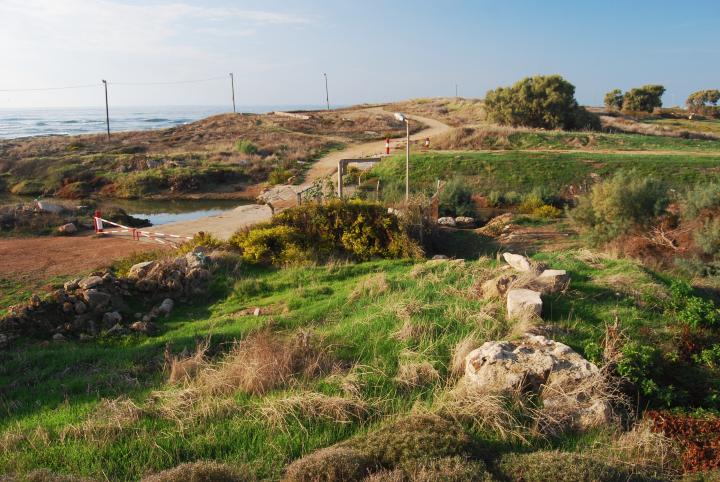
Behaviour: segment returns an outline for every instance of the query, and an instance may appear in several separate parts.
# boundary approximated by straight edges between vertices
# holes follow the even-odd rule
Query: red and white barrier
[[[390,139],[388,138],[386,138],[385,149],[386,150],[386,154],[389,155],[390,153]]]
[[[172,240],[192,240],[193,236],[186,236],[170,234],[143,230],[122,225],[102,218],[100,212],[96,210],[94,217],[95,232],[98,234],[131,234],[133,240],[139,241],[143,237],[157,242],[161,244],[172,244]],[[113,230],[105,230],[103,223],[120,228]]]

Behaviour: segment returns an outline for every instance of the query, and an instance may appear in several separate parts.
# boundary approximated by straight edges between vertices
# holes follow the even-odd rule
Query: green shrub
[[[250,481],[255,479],[250,474],[237,468],[224,464],[206,461],[199,461],[197,462],[185,463],[173,468],[154,474],[142,479],[142,482],[246,482]]]
[[[713,218],[704,220],[702,227],[693,232],[693,239],[698,248],[705,254],[713,255],[720,251],[720,218]]]
[[[605,242],[614,239],[635,229],[647,227],[651,221],[664,211],[668,203],[667,193],[663,184],[652,177],[639,177],[635,171],[626,172],[618,171],[609,179],[595,185],[589,194],[582,197],[577,207],[570,212],[571,218],[578,224],[590,231],[592,242]]]
[[[362,437],[345,442],[347,446],[360,450],[369,455],[379,463],[387,467],[394,467],[423,460],[430,460],[467,454],[471,449],[472,442],[469,436],[460,425],[432,414],[415,414],[400,419]]]
[[[526,214],[530,214],[544,205],[543,201],[537,194],[531,193],[524,197],[522,202],[519,207],[519,212]]]
[[[498,191],[491,191],[487,196],[487,201],[489,206],[492,207],[497,207],[503,204],[503,198],[502,194]]]
[[[251,230],[237,234],[229,242],[239,247],[245,261],[256,264],[270,264],[280,266],[297,263],[306,259],[305,254],[301,246],[301,235],[297,230],[286,226],[257,226]]]
[[[258,149],[256,145],[251,142],[247,140],[240,139],[235,142],[235,150],[241,153],[248,155],[254,155],[258,153]]]
[[[607,93],[604,98],[604,102],[605,106],[609,109],[619,110],[622,108],[624,97],[622,91],[619,89],[614,89]]]
[[[518,204],[521,201],[522,197],[520,194],[514,191],[507,191],[503,196],[503,203],[506,205],[510,206]]]
[[[682,203],[682,215],[684,219],[693,219],[697,218],[702,210],[707,209],[711,209],[720,207],[720,183],[709,183],[696,185],[691,191],[687,192]]]
[[[335,257],[368,260],[372,258],[390,258],[419,257],[422,251],[401,227],[397,218],[379,204],[362,201],[346,201],[334,200],[324,204],[308,203],[284,211],[275,216],[269,225],[257,226],[246,232],[239,232],[231,238],[230,244],[238,246],[243,252],[243,256],[248,262],[274,264],[292,264],[297,262],[322,261]]]
[[[489,120],[505,125],[533,127],[551,129],[576,129],[595,128],[599,127],[599,121],[595,115],[589,113],[583,108],[579,106],[574,96],[575,92],[574,86],[558,75],[527,77],[510,87],[502,87],[488,92],[485,98],[485,107]]]
[[[711,327],[717,325],[720,320],[720,314],[712,301],[700,297],[693,294],[693,289],[689,284],[682,281],[673,280],[669,289],[670,295],[669,305],[668,309],[676,314],[678,320],[691,327],[696,329],[700,327]]]
[[[558,482],[625,482],[629,480],[644,480],[639,477],[628,472],[623,467],[614,467],[605,463],[577,453],[554,451],[538,451],[530,453],[513,453],[504,455],[496,465],[499,470],[509,481]]]
[[[641,87],[632,89],[624,94],[622,110],[632,112],[651,112],[656,108],[662,107],[662,102],[661,98],[665,91],[664,87],[660,85],[646,85]]]
[[[322,449],[295,461],[288,466],[283,481],[288,482],[345,482],[360,481],[371,472],[374,467],[373,460],[367,455],[360,451],[348,448],[335,446]]]
[[[720,344],[715,344],[710,347],[701,351],[699,354],[694,355],[693,359],[696,363],[705,365],[711,368],[720,368]]]
[[[543,205],[538,207],[533,210],[531,214],[536,217],[544,219],[553,219],[558,218],[562,215],[562,211],[554,206],[548,205]]]
[[[447,183],[442,190],[439,197],[439,211],[441,216],[463,216],[476,217],[475,203],[472,198],[472,191],[466,183],[462,179],[454,178]]]
[[[199,232],[194,235],[192,240],[186,242],[179,246],[178,251],[181,254],[189,253],[197,247],[203,247],[209,250],[217,249],[223,247],[224,243],[220,240],[211,234],[202,232]]]

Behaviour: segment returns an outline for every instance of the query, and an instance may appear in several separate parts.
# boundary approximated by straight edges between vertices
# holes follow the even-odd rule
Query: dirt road
[[[174,223],[156,226],[157,231],[172,234],[189,235],[201,231],[212,234],[222,239],[226,239],[239,229],[261,222],[269,221],[272,216],[270,207],[261,205],[246,205],[216,216],[211,216],[191,221]],[[273,189],[269,196],[271,203],[275,206],[290,205],[294,204],[297,192],[301,191],[311,186],[315,180],[331,175],[336,172],[338,161],[342,159],[378,156],[385,152],[385,141],[375,141],[367,143],[352,145],[342,150],[330,153],[314,163],[308,171],[304,182],[299,186],[280,186]],[[412,115],[408,116],[411,122],[416,121],[424,124],[428,127],[410,136],[412,141],[418,141],[444,133],[453,128],[434,119]],[[400,142],[404,146],[405,138],[391,139],[391,147]],[[367,108],[367,112],[382,111],[380,107]]]

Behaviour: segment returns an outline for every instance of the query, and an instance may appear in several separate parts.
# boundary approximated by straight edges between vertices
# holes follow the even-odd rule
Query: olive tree
[[[718,108],[717,104],[720,99],[720,90],[713,89],[711,90],[703,90],[692,93],[686,100],[686,107],[692,112],[705,115],[718,115]]]
[[[623,92],[619,89],[614,89],[607,93],[604,98],[604,102],[605,106],[609,109],[618,110],[622,109],[624,97]]]
[[[488,92],[485,99],[485,109],[490,120],[503,125],[522,126],[552,129],[590,129],[599,127],[599,122],[596,116],[589,113],[583,108],[579,106],[574,96],[576,87],[558,75],[528,77],[509,87],[501,87]]]
[[[654,109],[662,106],[662,102],[661,98],[665,91],[665,87],[661,85],[646,85],[641,87],[632,89],[624,94],[622,108],[624,111],[639,112],[652,112]]]

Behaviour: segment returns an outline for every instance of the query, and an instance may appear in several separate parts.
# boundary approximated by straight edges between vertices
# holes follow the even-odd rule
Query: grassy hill
[[[459,375],[458,355],[485,341],[513,338],[530,328],[508,319],[502,302],[479,296],[478,284],[498,273],[499,263],[489,258],[465,262],[380,261],[275,270],[238,266],[229,260],[220,271],[210,299],[180,308],[163,324],[161,336],[44,344],[33,341],[0,353],[3,416],[0,420],[0,471],[26,473],[36,468],[113,480],[130,480],[186,462],[214,459],[261,478],[277,480],[291,461],[346,439],[359,440],[399,417],[442,412]],[[710,407],[708,387],[717,386],[718,370],[685,362],[665,363],[660,354],[673,352],[679,326],[667,300],[672,298],[671,279],[630,261],[616,260],[581,250],[539,255],[536,259],[569,271],[573,281],[567,293],[546,297],[541,330],[598,362],[607,327],[616,322],[627,340],[661,357],[655,362],[634,361],[634,383],[655,383],[661,392],[634,402],[640,407],[662,404]],[[545,470],[587,469],[588,458],[627,477],[627,470],[667,477],[679,469],[669,460],[633,458],[619,427],[577,435],[545,436],[534,431],[532,416],[499,408],[497,414],[459,417],[475,448],[462,454],[490,467],[495,476],[501,476],[510,454],[517,454],[516,467],[527,463],[526,452],[553,461]],[[515,413],[509,426],[503,413]],[[619,461],[637,460],[630,466]]]

